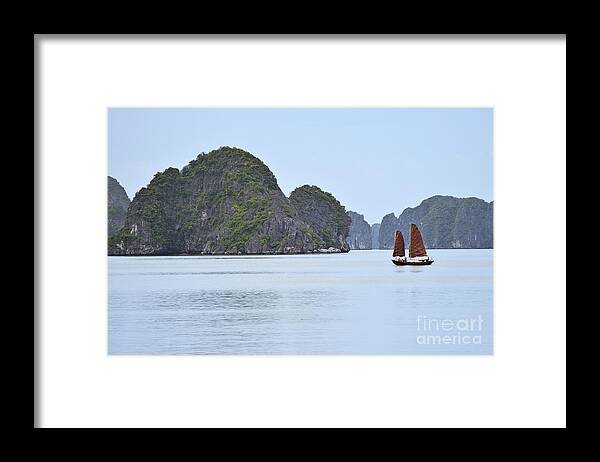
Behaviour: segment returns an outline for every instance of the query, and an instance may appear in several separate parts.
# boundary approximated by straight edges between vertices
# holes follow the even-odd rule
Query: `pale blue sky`
[[[474,196],[489,201],[493,200],[492,168],[493,110],[485,108],[461,109],[134,109],[109,109],[109,158],[108,173],[121,182],[131,199],[139,189],[148,183],[156,172],[171,167],[181,168],[201,152],[207,152],[225,145],[245,149],[265,162],[274,173],[283,192],[287,195],[297,186],[312,184],[332,193],[346,208],[364,214],[367,221],[373,225],[389,212],[399,213],[407,207],[414,207],[428,197],[438,194],[462,197]]]

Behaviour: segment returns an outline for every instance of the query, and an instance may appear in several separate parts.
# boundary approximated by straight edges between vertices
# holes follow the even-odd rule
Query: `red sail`
[[[415,224],[411,224],[410,231],[409,257],[420,257],[427,256],[427,254],[420,231]]]
[[[396,230],[395,235],[393,254],[393,257],[399,256],[401,257],[405,256],[405,244],[403,236],[400,230]]]

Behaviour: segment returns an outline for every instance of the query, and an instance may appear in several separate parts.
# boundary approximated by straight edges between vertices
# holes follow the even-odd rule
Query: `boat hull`
[[[402,261],[392,260],[392,264],[399,266],[418,266],[431,265],[433,262],[433,260],[417,261]]]

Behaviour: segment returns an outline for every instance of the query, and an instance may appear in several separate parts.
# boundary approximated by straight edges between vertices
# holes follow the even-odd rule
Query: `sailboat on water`
[[[434,260],[430,259],[426,251],[421,234],[418,228],[415,224],[411,224],[410,228],[409,245],[409,254],[408,259],[405,255],[405,242],[401,230],[396,230],[395,235],[394,246],[392,260],[394,264],[399,266],[408,265],[431,265]]]

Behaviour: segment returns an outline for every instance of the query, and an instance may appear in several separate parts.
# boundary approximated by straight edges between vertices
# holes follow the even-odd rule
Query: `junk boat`
[[[405,242],[401,230],[396,230],[395,235],[392,263],[399,266],[410,265],[431,265],[434,260],[430,259],[426,251],[421,234],[418,228],[415,224],[411,224],[410,228],[409,245],[409,254],[408,259],[405,255]]]

